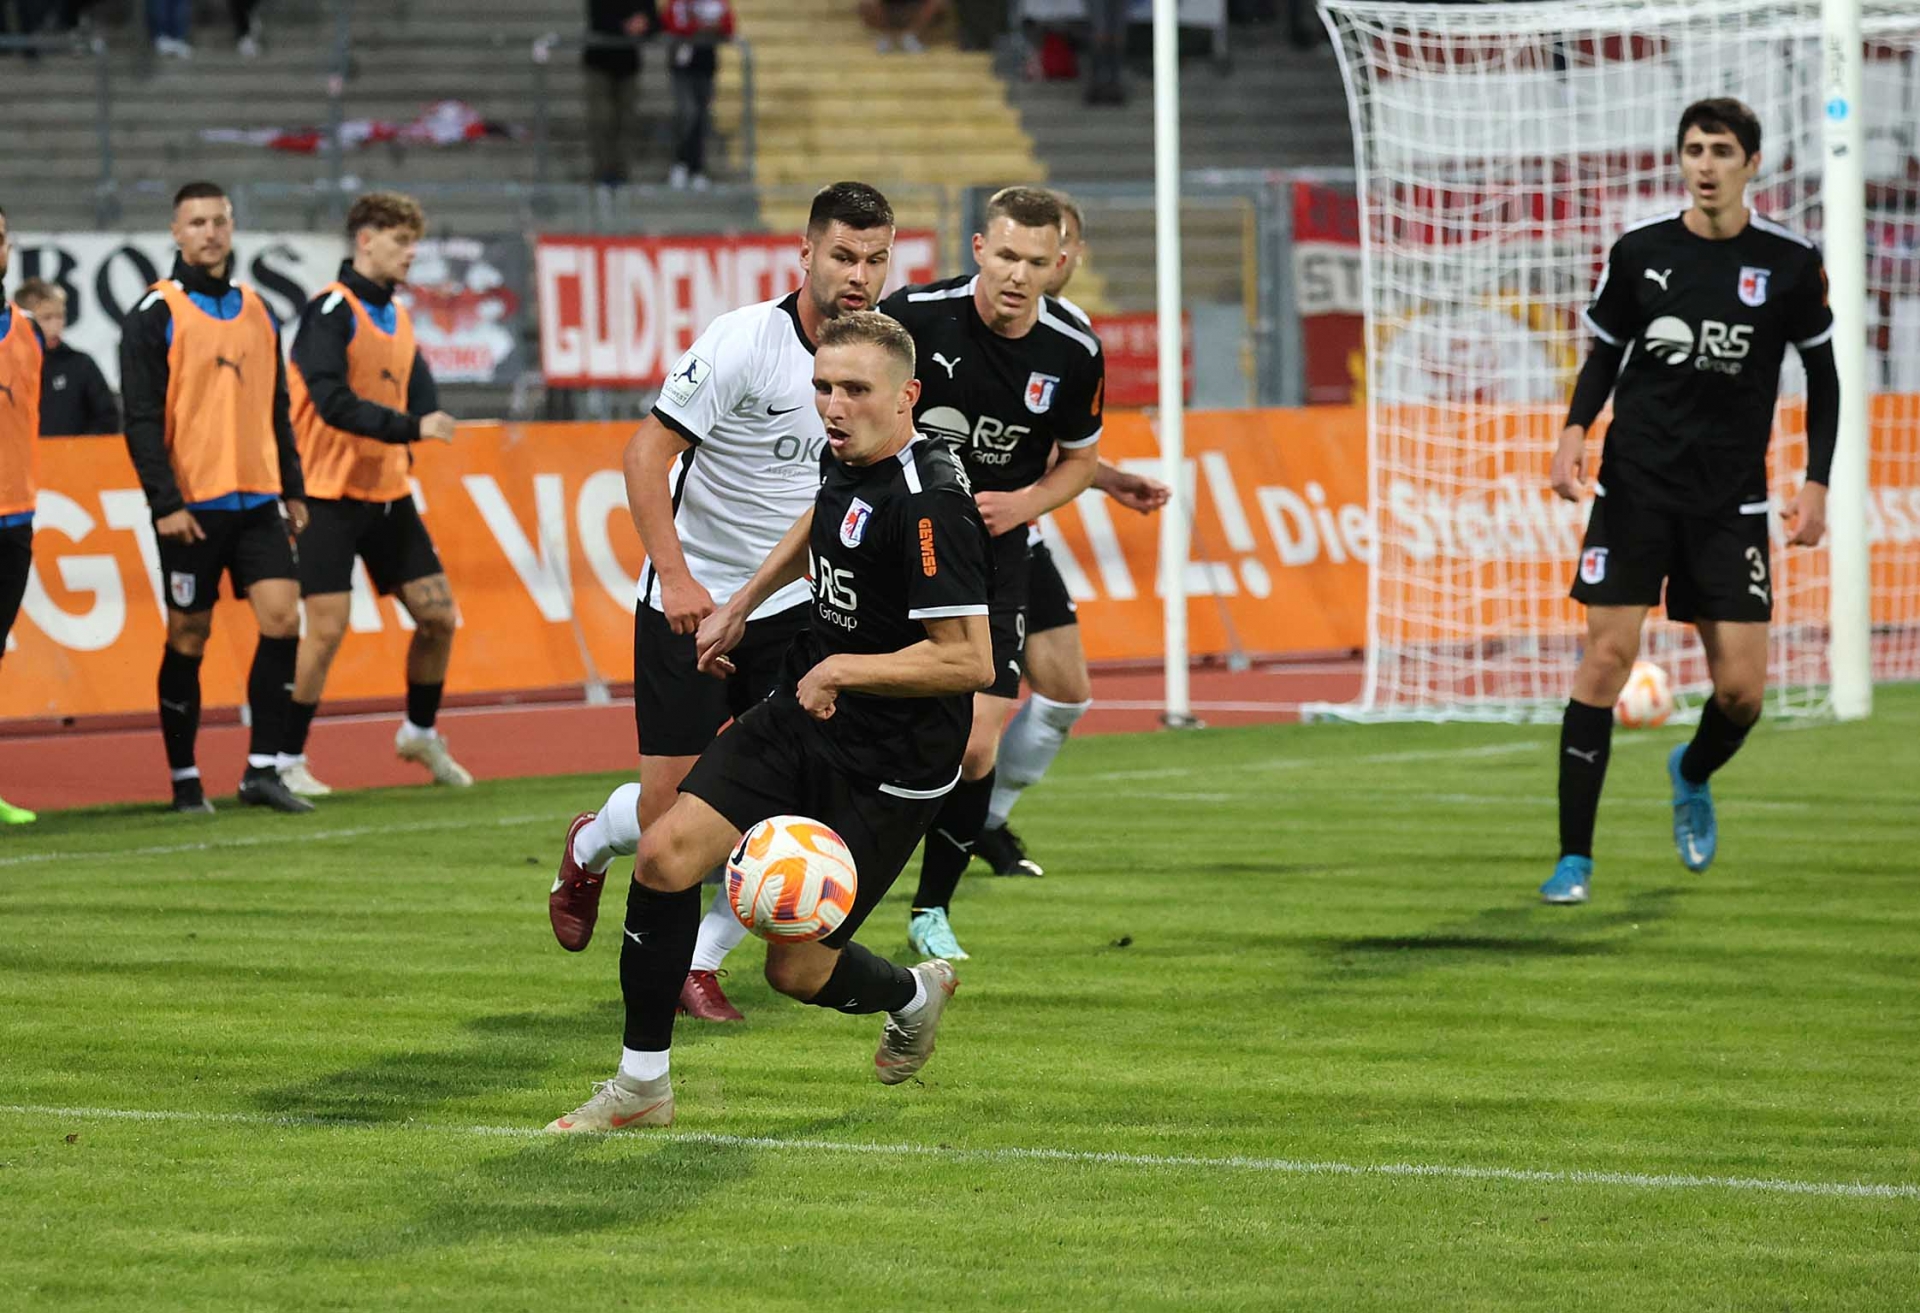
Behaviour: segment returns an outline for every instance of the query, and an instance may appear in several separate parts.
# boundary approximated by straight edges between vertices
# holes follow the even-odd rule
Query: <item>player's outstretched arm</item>
[[[629,509],[650,565],[660,582],[662,608],[673,634],[691,634],[713,610],[712,597],[692,576],[677,534],[669,483],[671,467],[689,450],[691,443],[665,425],[655,414],[644,418],[625,449],[623,461]]]
[[[1170,500],[1172,491],[1169,486],[1155,479],[1125,471],[1102,457],[1097,463],[1093,486],[1128,508],[1142,514],[1149,514],[1161,508]]]
[[[988,532],[996,537],[1032,521],[1072,500],[1093,484],[1098,467],[1097,443],[1080,447],[1059,449],[1057,462],[1038,480],[1026,488],[1011,492],[980,492],[975,499]]]
[[[741,641],[747,619],[763,602],[806,572],[808,544],[814,513],[811,507],[795,522],[746,584],[724,605],[712,611],[699,624],[696,634],[697,668],[723,678],[733,673],[732,663],[725,656]]]
[[[834,654],[821,661],[802,678],[796,691],[801,707],[819,720],[832,718],[838,693],[848,691],[897,698],[938,696],[974,692],[990,686],[994,677],[988,616],[982,614],[922,620],[928,638],[895,652],[879,654]]]

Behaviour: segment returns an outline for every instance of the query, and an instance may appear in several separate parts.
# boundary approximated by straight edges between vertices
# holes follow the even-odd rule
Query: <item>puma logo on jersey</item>
[[[941,353],[937,352],[931,356],[933,361],[941,365],[946,371],[951,381],[954,376],[954,372],[962,358],[956,357],[950,360]]]
[[[398,393],[400,389],[400,381],[396,375],[389,369],[383,367],[380,371],[380,377],[383,382],[390,383]]]
[[[1659,271],[1648,268],[1643,271],[1646,278],[1657,283],[1663,291],[1668,290],[1668,282],[1671,272],[1671,268]]]
[[[1599,749],[1581,750],[1570,746],[1565,750],[1567,755],[1573,756],[1590,764],[1597,764]]]
[[[9,384],[0,383],[0,392],[4,392],[9,406],[17,405],[12,388]]]
[[[243,353],[237,360],[228,358],[217,354],[215,360],[216,368],[227,368],[233,370],[239,380],[244,383],[243,365],[245,357]]]
[[[1763,585],[1756,583],[1750,583],[1746,591],[1757,597],[1764,604],[1771,607],[1770,593]]]

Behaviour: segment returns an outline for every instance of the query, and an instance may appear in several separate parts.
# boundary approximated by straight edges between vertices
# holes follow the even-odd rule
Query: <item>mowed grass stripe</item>
[[[1162,1170],[1223,1171],[1309,1176],[1439,1179],[1650,1189],[1723,1190],[1817,1197],[1920,1200],[1920,1183],[1827,1182],[1688,1174],[1509,1168],[1466,1165],[1397,1163],[1367,1164],[1237,1155],[1217,1157],[1035,1147],[966,1148],[957,1146],[851,1142],[694,1132],[651,1132],[614,1138],[637,1145],[692,1144],[786,1152],[937,1158],[969,1162],[1040,1163]],[[0,1115],[142,1122],[172,1122],[347,1131],[403,1131],[407,1133],[540,1140],[551,1138],[538,1128],[434,1123],[406,1123],[262,1114],[18,1105],[0,1105]]]

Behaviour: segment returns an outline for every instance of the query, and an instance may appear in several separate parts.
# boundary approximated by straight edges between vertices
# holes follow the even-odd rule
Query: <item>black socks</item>
[[[1595,707],[1570,699],[1564,714],[1559,757],[1559,817],[1561,854],[1591,858],[1596,815],[1608,764],[1613,718],[1612,707]]]

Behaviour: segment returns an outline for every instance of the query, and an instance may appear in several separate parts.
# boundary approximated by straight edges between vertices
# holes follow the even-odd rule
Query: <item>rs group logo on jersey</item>
[[[860,499],[854,499],[839,528],[839,538],[843,545],[849,548],[857,547],[862,540],[873,510],[869,504]]]
[[[1056,388],[1060,381],[1060,377],[1036,372],[1032,372],[1025,388],[1024,398],[1027,409],[1034,414],[1044,414],[1050,409]]]
[[[1741,373],[1744,359],[1750,354],[1753,326],[1748,324],[1729,324],[1714,320],[1702,321],[1696,355],[1694,333],[1686,322],[1674,316],[1661,316],[1648,325],[1645,335],[1645,349],[1657,359],[1671,366],[1686,365],[1690,359],[1696,371],[1736,375]],[[1762,274],[1762,296],[1764,292],[1764,271],[1756,271]]]
[[[1669,365],[1683,365],[1692,354],[1694,342],[1692,330],[1683,320],[1673,316],[1662,316],[1655,319],[1648,325],[1644,338],[1646,349],[1658,360]]]
[[[1738,294],[1741,302],[1750,307],[1759,307],[1766,302],[1770,269],[1748,266],[1743,266],[1740,271],[1738,283]]]

